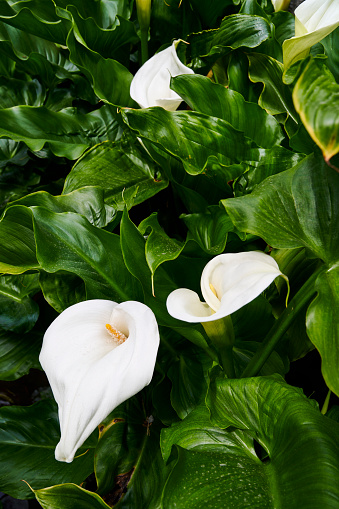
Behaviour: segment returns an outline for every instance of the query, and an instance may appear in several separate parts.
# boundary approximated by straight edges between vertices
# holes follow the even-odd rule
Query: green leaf
[[[263,89],[259,99],[259,105],[272,115],[283,113],[287,113],[293,119],[295,123],[298,123],[297,116],[293,104],[290,89],[282,82],[283,69],[283,65],[279,62],[270,56],[258,53],[248,53],[249,65],[249,76],[252,82],[257,83],[263,83]]]
[[[37,275],[32,275],[12,276],[0,276],[0,328],[5,330],[23,334],[32,329],[38,318],[39,314],[39,307],[37,303],[29,297],[35,294],[40,290]]]
[[[337,225],[339,220],[338,215],[339,208],[338,197],[339,175],[326,165],[321,157],[310,155],[302,160],[298,165],[277,175],[268,178],[256,187],[250,195],[224,200],[223,203],[232,220],[239,230],[252,233],[261,237],[270,245],[277,248],[286,248],[307,247],[317,256],[330,265],[338,260],[338,252],[337,247],[339,242]]]
[[[63,193],[67,194],[85,186],[98,186],[103,189],[105,201],[119,210],[123,210],[125,206],[124,195],[134,195],[134,205],[141,203],[169,185],[167,179],[161,174],[160,169],[145,153],[140,150],[139,145],[123,140],[116,142],[105,142],[94,147],[83,155],[81,159],[77,161],[66,179]]]
[[[291,12],[282,11],[282,10],[274,13],[271,17],[271,21],[275,27],[275,31],[274,35],[279,44],[282,45],[284,40],[295,36],[295,18]]]
[[[28,487],[22,480],[26,481],[32,488],[39,489],[54,483],[71,482],[82,482],[92,471],[93,453],[89,452],[85,453],[87,449],[93,448],[95,441],[93,435],[81,449],[82,456],[75,459],[73,463],[69,464],[55,461],[54,450],[60,436],[56,405],[51,400],[46,400],[29,407],[20,407],[14,406],[0,408],[0,440],[2,452],[0,466],[0,482],[1,490],[17,498],[32,498],[33,494]]]
[[[37,269],[39,266],[36,256],[36,249],[32,221],[31,211],[23,206],[15,206],[6,211],[0,223],[0,271],[4,273],[15,274],[20,274],[28,270]]]
[[[67,16],[67,11],[61,11],[67,9],[69,5],[76,7],[82,19],[93,18],[97,25],[102,28],[107,29],[114,24],[117,15],[127,19],[130,19],[133,2],[130,0],[116,0],[112,2],[109,0],[96,0],[94,4],[92,1],[76,0],[56,0],[55,3],[58,7],[58,12],[61,12],[65,16]]]
[[[130,84],[133,78],[132,74],[121,64],[117,61],[110,58],[105,59],[98,53],[88,48],[75,26],[73,31],[71,31],[67,39],[67,45],[70,51],[70,58],[73,63],[89,76],[93,83],[94,90],[98,97],[104,101],[114,105],[127,106],[134,106],[135,104],[129,95]]]
[[[132,300],[138,298],[138,288],[136,280],[130,275],[124,264],[120,248],[119,236],[92,226],[86,219],[79,215],[71,212],[63,213],[55,213],[41,207],[33,207],[32,211],[34,219],[34,229],[37,246],[37,254],[41,267],[48,272],[54,273],[61,270],[70,272],[79,276],[85,281],[87,298],[104,298],[120,302],[124,300]]]
[[[34,79],[30,81],[25,81],[12,78],[8,78],[0,77],[0,108],[10,108],[19,105],[42,106],[46,97],[46,92],[38,80]]]
[[[293,99],[295,107],[299,114],[303,123],[311,137],[322,150],[325,160],[329,161],[333,156],[339,152],[339,122],[337,112],[339,105],[339,86],[325,64],[321,63],[317,60],[311,59],[299,78],[293,90]]]
[[[56,311],[60,313],[70,306],[86,299],[86,289],[84,281],[77,275],[63,271],[53,273],[40,272],[39,279],[40,285],[44,296],[46,300]]]
[[[255,188],[259,184],[268,177],[280,173],[293,167],[300,163],[305,156],[304,154],[300,154],[286,149],[283,147],[274,147],[270,150],[265,152],[265,155],[255,167],[252,166],[239,177],[235,180],[234,187],[235,193],[238,197],[244,194],[250,194]]]
[[[221,503],[223,507],[231,507],[235,509],[242,507],[260,508],[273,507],[266,502],[268,489],[264,474],[264,468],[256,455],[251,437],[241,430],[224,430],[210,422],[208,409],[204,405],[200,405],[187,416],[183,421],[163,430],[161,436],[161,446],[165,460],[169,457],[173,445],[177,444],[178,456],[176,464],[165,487],[163,498],[163,509],[181,508],[190,509],[202,505],[214,509],[219,508]]]
[[[327,58],[326,63],[329,68],[331,72],[335,77],[337,82],[339,82],[339,54],[334,50],[338,47],[339,37],[339,28],[336,29],[324,39],[321,42],[321,43],[325,49],[325,51]]]
[[[226,507],[260,509],[281,507],[281,501],[290,508],[317,509],[321,505],[335,509],[338,495],[337,477],[339,468],[338,453],[337,424],[324,417],[298,390],[277,379],[260,377],[251,379],[231,380],[213,377],[207,400],[211,415],[211,423],[207,409],[202,406],[193,411],[185,420],[162,431],[162,448],[165,458],[169,456],[172,445],[179,444],[177,462],[165,487],[163,498],[163,509],[190,509],[204,505],[212,509],[220,508],[220,504]],[[260,459],[255,451],[253,437],[262,447],[264,460]]]
[[[211,62],[235,49],[242,47],[253,48],[257,47],[271,37],[271,27],[269,22],[265,19],[259,16],[254,16],[246,14],[236,14],[224,17],[219,29],[206,31],[197,34],[193,34],[187,39],[189,40],[192,57],[208,56]]]
[[[177,241],[169,237],[160,225],[158,221],[157,213],[153,213],[153,214],[141,222],[138,228],[143,235],[150,229],[151,231],[147,237],[145,248],[146,260],[153,277],[156,270],[163,262],[176,259],[180,254],[184,247],[184,244]]]
[[[207,212],[184,215],[179,216],[181,217],[189,230],[187,240],[195,240],[204,251],[209,254],[214,255],[220,254],[224,251],[226,244],[228,233],[234,230],[234,226],[231,220],[218,205],[209,207]]]
[[[97,494],[84,489],[74,484],[64,484],[53,486],[44,489],[34,490],[35,497],[41,506],[45,509],[60,509],[61,505],[65,509],[109,509],[109,507]]]
[[[274,117],[268,114],[261,108],[257,104],[246,102],[241,94],[214,83],[208,78],[194,74],[195,75],[183,75],[172,79],[171,84],[171,88],[181,96],[188,104],[191,108],[207,115],[220,118],[228,122],[236,129],[243,132],[248,137],[255,141],[257,145],[265,148],[269,148],[280,143],[284,137],[280,127],[278,123]]]
[[[256,378],[236,380],[228,380],[216,377],[212,380],[207,400],[211,415],[212,422],[221,427],[230,426],[248,431],[249,435],[257,440],[268,455],[267,459],[250,472],[243,471],[244,478],[254,491],[253,495],[259,492],[253,485],[260,480],[265,482],[267,488],[261,503],[253,506],[252,499],[246,492],[236,492],[240,500],[234,507],[277,507],[282,499],[285,507],[315,509],[321,506],[332,508],[336,507],[339,491],[336,480],[339,472],[338,435],[337,425],[322,415],[314,405],[295,388],[287,385],[281,378]]]
[[[125,208],[120,225],[120,236],[121,248],[125,263],[127,268],[134,277],[138,279],[142,287],[144,296],[143,302],[151,308],[155,314],[159,324],[170,325],[178,325],[180,322],[172,317],[168,314],[165,302],[170,292],[174,290],[176,286],[162,267],[159,267],[154,277],[154,282],[155,296],[152,291],[153,290],[150,270],[146,260],[145,247],[145,238],[129,218],[127,210]]]
[[[236,455],[232,454],[226,455],[220,452],[214,452],[187,451],[179,448],[177,463],[173,470],[165,487],[163,498],[163,509],[194,509],[198,503],[201,507],[205,506],[211,509],[219,509],[222,502],[222,507],[231,507],[235,509],[269,509],[273,507],[271,499],[267,495],[269,489],[265,478],[261,471],[259,459],[255,460],[244,453]]]
[[[339,395],[338,365],[339,361],[338,347],[339,343],[339,318],[338,314],[339,270],[337,266],[333,266],[327,271],[319,275],[315,285],[318,295],[310,305],[307,312],[306,319],[307,332],[312,342],[318,350],[322,359],[322,373],[327,385],[335,394]]]
[[[69,212],[75,212],[82,215],[92,224],[100,228],[104,227],[114,219],[116,214],[116,210],[105,203],[103,190],[97,187],[88,186],[73,191],[67,194],[57,196],[53,196],[45,191],[40,191],[26,196],[10,204],[10,206],[23,205],[27,207],[40,206],[56,213]]]
[[[51,87],[61,79],[72,78],[74,72],[79,70],[64,56],[62,48],[51,42],[0,22],[0,52],[5,58],[9,58],[16,63],[16,70],[22,72],[30,74],[33,77],[39,76],[39,80],[49,87]]]
[[[199,404],[203,402],[205,398],[207,389],[207,385],[205,377],[205,373],[211,366],[211,359],[200,349],[191,345],[184,345],[176,349],[176,357],[171,364],[167,374],[172,383],[171,398],[171,403],[178,416],[183,419]],[[162,334],[162,340],[171,344],[175,338],[175,333],[168,331],[167,335]]]
[[[225,454],[247,454],[256,458],[252,440],[247,434],[239,430],[231,431],[226,431],[214,425],[210,421],[210,414],[208,408],[203,404],[196,407],[183,421],[173,424],[168,428],[164,428],[161,433],[161,449],[165,462],[170,456],[173,445],[179,445],[180,447],[190,451]]]
[[[227,165],[248,159],[252,160],[258,158],[259,152],[243,134],[234,128],[227,122],[215,117],[210,117],[197,112],[187,111],[170,112],[158,107],[141,110],[122,110],[122,116],[124,121],[141,136],[159,145],[169,153],[182,161],[185,169],[188,173],[194,175],[202,173],[212,161],[217,165]]]
[[[32,151],[40,151],[47,141],[49,142],[51,149],[56,155],[66,157],[70,159],[76,159],[89,147],[104,140],[108,137],[114,138],[117,130],[117,124],[113,122],[109,125],[106,124],[105,119],[101,110],[86,114],[75,113],[74,109],[68,109],[61,112],[54,112],[44,107],[17,106],[16,107],[0,110],[0,136],[6,136],[18,141],[24,141]]]
[[[136,32],[134,23],[131,22],[119,16],[115,18],[110,26],[104,29],[100,28],[95,20],[91,17],[83,18],[79,13],[78,9],[71,5],[69,5],[66,10],[71,13],[76,27],[76,31],[89,49],[96,52],[104,58],[120,59],[123,52],[123,46],[137,43],[139,38]]]
[[[46,0],[43,4],[35,0],[30,0],[28,6],[25,6],[25,2],[18,2],[11,6],[6,2],[0,3],[0,19],[12,26],[42,38],[59,44],[64,45],[66,40],[67,34],[71,27],[71,23],[65,19],[61,20],[56,13],[55,5],[51,0]]]

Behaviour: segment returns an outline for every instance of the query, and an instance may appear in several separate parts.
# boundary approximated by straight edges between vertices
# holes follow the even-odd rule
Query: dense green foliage
[[[137,300],[152,308],[160,328],[161,341],[152,384],[114,410],[86,442],[71,465],[55,461],[53,451],[59,439],[58,415],[49,389],[38,387],[36,400],[0,408],[0,490],[17,498],[35,498],[46,509],[108,508],[131,509],[249,508],[330,509],[339,508],[339,434],[337,398],[339,394],[339,91],[338,28],[291,66],[284,69],[282,43],[294,35],[294,14],[274,11],[271,0],[153,0],[148,46],[150,56],[179,38],[178,57],[196,73],[171,78],[171,87],[184,101],[177,112],[155,107],[140,109],[130,96],[130,84],[142,61],[138,17],[133,0],[2,0],[0,6],[0,378],[11,391],[24,375],[33,376],[40,368],[38,357],[44,332],[57,315],[72,304],[88,299]],[[235,378],[226,377],[221,352],[200,323],[189,324],[169,316],[166,306],[167,295],[178,287],[199,291],[200,274],[208,261],[218,254],[255,250],[269,252],[289,279],[291,294],[286,308],[286,284],[280,277],[261,295],[232,315],[235,339],[231,354]],[[305,380],[315,378],[319,391],[313,399]],[[328,389],[332,392],[330,403],[323,406]],[[298,369],[300,359],[306,359],[305,370]],[[94,471],[97,486],[87,480]],[[306,362],[316,358],[316,368]]]

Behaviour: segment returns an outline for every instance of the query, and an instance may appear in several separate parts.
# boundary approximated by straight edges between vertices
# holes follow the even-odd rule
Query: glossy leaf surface
[[[288,386],[281,379],[265,378],[234,380],[213,377],[207,401],[211,413],[212,427],[209,422],[207,412],[200,411],[190,415],[186,420],[164,433],[163,438],[164,451],[167,456],[171,444],[176,443],[187,450],[180,450],[176,465],[166,485],[163,501],[163,508],[193,508],[199,503],[207,503],[210,508],[218,508],[221,500],[235,508],[241,507],[272,508],[279,507],[281,498],[292,507],[318,508],[321,503],[334,508],[339,493],[335,480],[338,473],[338,443],[333,423],[326,418],[297,390]],[[253,436],[260,443],[269,457],[262,462],[253,450]],[[286,447],[286,442],[293,443],[293,447]],[[204,435],[209,428],[208,438]],[[242,432],[246,438],[240,439]]]
[[[108,142],[95,146],[89,151],[76,163],[66,179],[63,193],[67,194],[85,186],[98,186],[103,189],[105,201],[119,210],[123,210],[125,203],[125,196],[133,195],[134,199],[133,203],[136,205],[151,197],[169,185],[167,179],[162,175],[159,167],[139,149],[137,145],[127,143],[123,141],[114,143]]]
[[[15,497],[22,498],[34,498],[34,495],[22,479],[29,483],[31,487],[37,489],[45,487],[46,483],[54,484],[71,481],[81,482],[91,473],[93,457],[90,451],[76,460],[70,466],[55,461],[54,454],[55,446],[59,439],[59,426],[55,404],[50,401],[43,401],[33,406],[27,407],[7,407],[1,409],[0,416],[0,438],[2,453],[0,467],[1,487],[8,493]],[[95,444],[95,440],[93,436],[82,449],[83,453]]]

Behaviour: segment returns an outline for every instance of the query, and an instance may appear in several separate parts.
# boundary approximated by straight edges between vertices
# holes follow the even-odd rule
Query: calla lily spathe
[[[167,307],[169,314],[178,319],[188,322],[196,323],[210,322],[228,316],[250,302],[263,292],[273,281],[277,276],[282,275],[276,262],[272,257],[261,252],[251,251],[253,252],[230,253],[222,254],[217,256],[207,263],[202,273],[201,280],[201,290],[205,302],[201,302],[198,294],[191,290],[182,288],[175,290],[168,296]]]
[[[55,450],[55,458],[60,461],[71,462],[77,450],[107,415],[123,402],[138,392],[151,382],[159,343],[158,326],[153,312],[146,306],[138,302],[130,301],[119,304],[106,300],[89,300],[73,305],[61,313],[46,331],[40,355],[40,362],[49,380],[59,411],[61,438]]]
[[[156,106],[160,106],[169,111],[175,111],[179,106],[182,101],[179,95],[170,89],[170,78],[182,74],[192,74],[195,72],[183,64],[178,57],[176,51],[176,47],[180,41],[176,39],[170,47],[156,54],[151,58],[138,70],[131,83],[130,90],[130,94],[133,100],[137,102],[141,108],[146,108]]]
[[[150,24],[151,10],[151,0],[136,0],[137,13],[139,24],[141,30],[148,30]]]
[[[275,11],[283,10],[287,10],[289,6],[290,2],[290,0],[272,0],[272,3]]]
[[[307,56],[311,47],[315,44],[319,42],[339,26],[339,0],[304,0],[306,1],[299,5],[295,11],[295,37],[285,40],[283,44],[283,57],[285,69],[298,60]]]

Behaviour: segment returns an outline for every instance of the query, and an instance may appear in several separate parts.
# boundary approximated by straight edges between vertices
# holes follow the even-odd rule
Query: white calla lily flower
[[[295,37],[285,40],[283,44],[283,57],[285,69],[298,60],[307,56],[311,47],[315,44],[319,42],[339,26],[339,0],[306,0],[295,9]]]
[[[203,323],[221,319],[233,313],[259,296],[273,281],[276,277],[282,275],[276,262],[272,257],[261,252],[251,251],[253,252],[230,253],[222,254],[217,256],[207,263],[202,273],[201,280],[201,290],[205,302],[201,302],[197,293],[191,290],[182,288],[173,291],[167,298],[167,307],[169,314],[178,319],[188,322],[195,323],[199,322]]]
[[[272,0],[272,2],[274,9],[276,12],[282,10],[287,10],[289,6],[290,2],[290,0]]]
[[[130,90],[130,94],[133,100],[137,102],[141,108],[146,108],[156,106],[160,106],[169,111],[175,111],[179,106],[182,101],[180,96],[170,89],[170,78],[178,75],[185,74],[194,74],[194,71],[183,64],[178,57],[176,52],[176,48],[180,41],[176,39],[170,47],[156,54],[151,58],[138,70],[131,83]]]
[[[107,415],[123,402],[143,389],[152,379],[159,342],[158,326],[153,312],[146,306],[138,302],[129,301],[119,304],[106,300],[89,300],[73,305],[61,313],[46,331],[40,355],[40,362],[49,380],[59,411],[61,438],[55,450],[55,458],[60,461],[71,462],[77,450]]]

